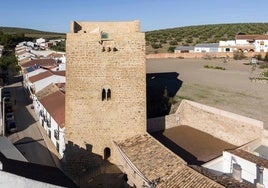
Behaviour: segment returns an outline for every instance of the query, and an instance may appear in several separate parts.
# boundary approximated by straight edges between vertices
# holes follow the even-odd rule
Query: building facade
[[[76,150],[68,149],[68,141],[81,148],[88,149],[89,144],[93,153],[116,164],[115,147],[114,140],[123,140],[131,136],[138,134],[142,134],[146,132],[146,92],[145,77],[146,73],[145,60],[145,34],[140,32],[140,24],[137,20],[130,22],[71,22],[71,32],[67,34],[66,51],[67,62],[66,83],[66,109],[65,113],[66,151],[66,163],[70,157],[75,155],[76,160],[72,158],[69,162],[73,164],[82,160]]]

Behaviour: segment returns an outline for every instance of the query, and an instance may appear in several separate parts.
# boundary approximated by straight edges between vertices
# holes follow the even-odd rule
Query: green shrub
[[[262,71],[262,75],[265,77],[268,77],[268,71],[264,71],[263,73]]]
[[[212,69],[225,70],[226,70],[224,67],[216,66],[204,65],[204,68]]]
[[[242,53],[244,52],[236,51],[233,53],[233,58],[236,60],[241,60],[246,58],[246,56]]]

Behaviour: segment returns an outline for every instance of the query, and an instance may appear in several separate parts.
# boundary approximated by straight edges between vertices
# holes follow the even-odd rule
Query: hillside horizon
[[[221,40],[234,40],[237,33],[254,34],[263,34],[268,32],[268,22],[266,23],[233,23],[215,24],[195,25],[170,28],[148,31],[144,32],[146,41],[146,54],[157,53],[162,53],[173,52],[176,46],[193,46],[199,43],[215,43]],[[0,27],[0,31],[4,33],[13,34],[24,33],[26,37],[39,38],[41,37],[46,38],[66,38],[66,33],[44,31],[32,29],[16,27]]]

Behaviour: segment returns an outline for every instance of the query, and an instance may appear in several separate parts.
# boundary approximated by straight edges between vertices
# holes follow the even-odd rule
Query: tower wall
[[[88,145],[90,145],[93,153],[104,157],[105,148],[109,148],[110,152],[109,161],[116,163],[116,159],[114,155],[115,150],[113,140],[122,140],[137,134],[141,134],[146,132],[146,90],[145,49],[145,37],[144,33],[139,32],[140,23],[136,21],[131,22],[71,22],[71,32],[67,34],[66,47],[67,64],[66,79],[66,110],[65,114],[66,140],[88,151]],[[68,149],[65,154],[79,158],[75,150]]]

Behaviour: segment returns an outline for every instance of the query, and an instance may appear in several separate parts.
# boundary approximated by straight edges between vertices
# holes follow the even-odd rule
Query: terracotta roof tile
[[[63,71],[52,71],[52,72],[54,75],[65,76],[66,71],[65,70]]]
[[[43,72],[37,75],[35,75],[31,77],[29,77],[29,81],[32,83],[34,83],[35,82],[51,76],[54,74],[49,71],[44,71],[46,72]]]
[[[186,162],[166,148],[156,140],[152,137],[147,134],[143,135],[138,135],[134,137],[126,139],[126,140],[117,144],[118,146],[130,160],[148,180],[152,182],[154,180],[160,178],[160,180],[157,187],[193,187],[224,187],[219,184],[213,181],[199,173],[187,166]]]
[[[217,182],[226,187],[244,188],[254,188],[255,186],[251,183],[247,181],[243,180],[242,182],[239,181],[234,179],[230,174],[224,174],[226,173],[220,174],[218,175],[213,173],[208,169],[201,166],[192,165],[191,167],[196,170],[196,171]]]
[[[53,83],[49,84],[49,85],[38,92],[36,93],[36,97],[40,100],[44,97],[49,95],[57,91],[59,91],[59,89],[57,85]]]
[[[236,35],[236,40],[268,40],[268,35]]]
[[[255,155],[251,153],[241,149],[238,149],[234,150],[229,150],[227,151],[233,154],[249,161],[258,165],[258,166],[262,166],[266,168],[268,168],[268,160],[265,159]]]
[[[53,93],[44,97],[40,100],[40,102],[51,116],[58,124],[62,129],[65,125],[65,94],[60,91],[57,91]]]
[[[50,66],[54,66],[56,65],[56,61],[53,59],[36,59],[29,61],[22,64],[20,65],[25,68],[26,67],[30,67],[35,65],[44,66],[42,67]]]

